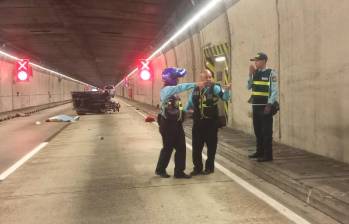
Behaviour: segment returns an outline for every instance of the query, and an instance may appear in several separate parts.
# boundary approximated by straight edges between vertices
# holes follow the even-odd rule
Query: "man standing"
[[[268,59],[267,54],[260,52],[253,58],[249,61],[254,61],[254,65],[250,64],[249,72],[248,89],[252,91],[251,100],[253,112],[253,123],[257,146],[255,154],[249,155],[249,158],[253,159],[257,159],[258,162],[264,162],[273,160],[272,144],[273,124],[273,116],[271,111],[272,107],[276,100],[278,96],[278,91],[277,74],[274,70],[266,68],[266,64]]]
[[[196,87],[196,83],[186,83],[178,84],[178,78],[183,77],[187,74],[185,69],[171,67],[165,69],[162,74],[162,78],[164,85],[160,92],[160,99],[161,103],[160,108],[160,112],[158,116],[159,129],[162,137],[163,147],[161,150],[155,173],[165,179],[171,176],[167,174],[166,169],[169,163],[173,149],[175,149],[175,159],[174,178],[188,178],[192,177],[184,173],[186,160],[186,149],[185,136],[182,124],[183,120],[183,109],[181,101],[177,94]]]
[[[230,86],[224,89],[218,84],[212,82],[212,73],[208,70],[204,70],[200,75],[201,81],[205,83],[205,86],[195,88],[189,98],[186,107],[186,111],[192,108],[194,112],[193,115],[192,140],[192,153],[194,168],[190,175],[210,174],[214,172],[214,163],[218,139],[218,126],[219,118],[217,102],[221,99],[227,102],[230,98],[230,94],[229,92]],[[203,170],[202,153],[205,142],[207,146],[207,158],[204,173]]]

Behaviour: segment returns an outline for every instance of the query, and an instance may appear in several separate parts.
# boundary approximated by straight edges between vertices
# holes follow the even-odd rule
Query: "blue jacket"
[[[161,103],[160,112],[163,116],[164,114],[164,110],[163,106],[166,101],[173,95],[192,89],[196,87],[196,84],[194,83],[183,83],[175,86],[167,86],[163,87],[160,91],[160,99]]]

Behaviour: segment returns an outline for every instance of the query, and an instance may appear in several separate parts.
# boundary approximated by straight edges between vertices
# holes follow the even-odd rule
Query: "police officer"
[[[273,69],[266,68],[266,64],[268,59],[267,54],[260,52],[253,58],[249,60],[254,62],[254,66],[252,63],[250,66],[248,85],[248,89],[252,91],[252,95],[250,101],[252,103],[253,115],[253,123],[257,146],[255,154],[249,155],[249,158],[253,159],[257,159],[258,163],[259,162],[273,161],[272,145],[273,123],[273,116],[271,112],[272,106],[275,102],[278,96],[278,91],[277,74]]]
[[[199,86],[195,88],[190,96],[185,110],[193,109],[192,145],[192,156],[194,168],[191,174],[193,176],[203,174],[209,174],[214,172],[214,163],[218,140],[218,128],[219,118],[217,102],[221,99],[227,102],[230,98],[230,91],[229,93],[230,86],[224,89],[218,84],[212,82],[212,73],[208,70],[204,70],[200,75],[201,80],[206,84],[202,87]],[[205,142],[207,146],[207,159],[205,165],[205,170],[203,171],[202,153]]]
[[[165,69],[162,74],[162,78],[164,85],[160,92],[160,112],[158,118],[159,128],[163,143],[163,147],[161,150],[155,173],[165,179],[171,176],[167,174],[166,169],[169,163],[173,149],[176,148],[175,158],[174,178],[188,178],[192,177],[184,173],[186,158],[186,147],[185,136],[182,124],[183,120],[183,109],[181,100],[177,94],[196,87],[196,83],[186,83],[178,84],[178,78],[186,76],[186,69],[170,67]]]

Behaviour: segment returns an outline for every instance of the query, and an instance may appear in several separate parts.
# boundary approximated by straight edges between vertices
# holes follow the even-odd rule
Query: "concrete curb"
[[[219,142],[217,151],[220,155],[239,166],[249,171],[268,182],[291,194],[297,198],[305,202],[309,205],[319,210],[338,221],[346,224],[349,223],[349,216],[347,211],[349,211],[349,205],[339,198],[335,198],[327,192],[325,192],[315,187],[310,186],[300,181],[295,180],[279,171],[270,167],[266,164],[261,164],[257,162],[247,159],[246,156],[237,151],[241,150],[231,145],[228,145],[223,142]],[[192,137],[189,130],[185,130],[186,136]]]
[[[30,107],[25,108],[17,110],[4,112],[0,113],[0,122],[18,117],[23,117],[28,116],[31,114],[47,109],[62,105],[67,104],[72,102],[72,100],[65,100],[67,101],[56,102],[42,105]]]

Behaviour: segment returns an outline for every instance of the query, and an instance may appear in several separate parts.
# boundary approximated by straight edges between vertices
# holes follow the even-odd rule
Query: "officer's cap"
[[[259,52],[255,57],[250,59],[250,61],[254,61],[263,60],[267,61],[268,60],[268,56],[264,53],[263,52]]]

